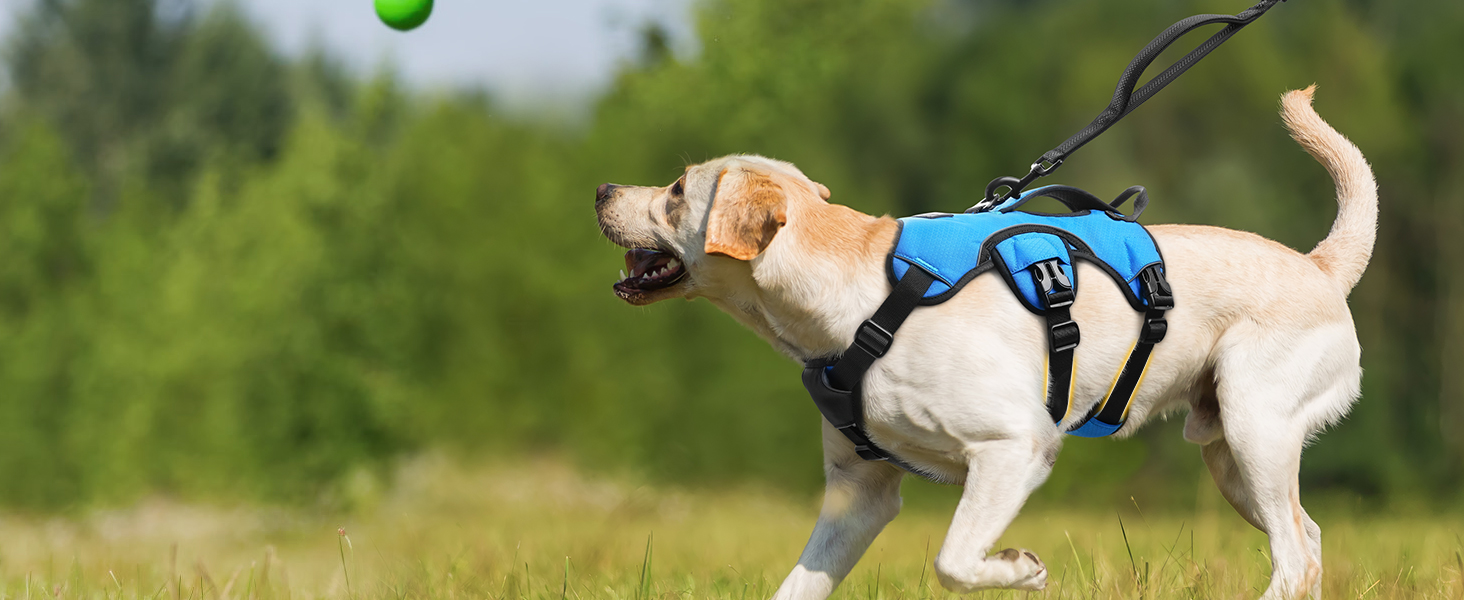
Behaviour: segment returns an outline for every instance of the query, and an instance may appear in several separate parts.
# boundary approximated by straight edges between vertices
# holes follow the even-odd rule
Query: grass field
[[[506,470],[473,470],[453,467],[445,460],[421,460],[407,467],[391,491],[366,492],[350,517],[283,509],[198,507],[155,500],[128,510],[61,517],[0,517],[0,600],[41,598],[238,599],[263,598],[767,598],[795,561],[817,512],[817,501],[755,490],[682,492],[587,479],[553,462]],[[1030,548],[1042,556],[1051,571],[1048,589],[1039,598],[1255,598],[1267,583],[1268,563],[1264,539],[1219,502],[1201,501],[1202,508],[1186,513],[1146,514],[1137,506],[1030,509],[1012,526],[1002,544]],[[1351,515],[1313,514],[1323,528],[1326,560],[1325,591],[1329,598],[1464,598],[1461,517]],[[909,509],[888,527],[834,597],[854,599],[947,598],[928,568],[944,534],[949,512],[926,506]],[[1025,594],[987,591],[977,597],[1014,598]]]

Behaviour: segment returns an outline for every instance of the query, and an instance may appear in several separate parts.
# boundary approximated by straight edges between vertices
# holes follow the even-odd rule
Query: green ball
[[[433,0],[375,0],[375,9],[380,19],[388,26],[401,31],[406,31],[416,28],[425,22],[430,15],[433,8]]]

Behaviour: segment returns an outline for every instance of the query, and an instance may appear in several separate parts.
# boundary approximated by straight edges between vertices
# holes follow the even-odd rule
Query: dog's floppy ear
[[[753,259],[764,251],[780,228],[786,224],[786,196],[784,190],[766,173],[739,167],[733,167],[724,171],[719,177],[707,222],[705,248],[705,254],[725,256],[744,261]]]

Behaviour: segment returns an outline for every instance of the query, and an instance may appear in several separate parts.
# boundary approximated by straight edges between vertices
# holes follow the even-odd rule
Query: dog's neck
[[[760,323],[749,323],[780,350],[801,361],[840,354],[851,344],[855,331],[891,293],[884,264],[899,226],[892,218],[870,216],[844,206],[819,202],[803,204],[790,212],[789,223],[751,266],[756,289],[755,314],[747,315]]]

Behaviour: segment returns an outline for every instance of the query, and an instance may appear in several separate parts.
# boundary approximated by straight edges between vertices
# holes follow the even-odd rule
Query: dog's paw
[[[959,593],[967,593],[978,590],[998,588],[1037,591],[1045,588],[1047,576],[1045,564],[1031,551],[1008,548],[992,555],[970,563],[965,563],[944,555],[937,558],[936,573],[941,584],[949,590]]]
[[[1026,591],[1037,591],[1045,588],[1047,575],[1047,570],[1044,563],[1031,551],[1023,549],[1006,548],[992,557],[1012,564],[1012,580],[1001,587]]]

